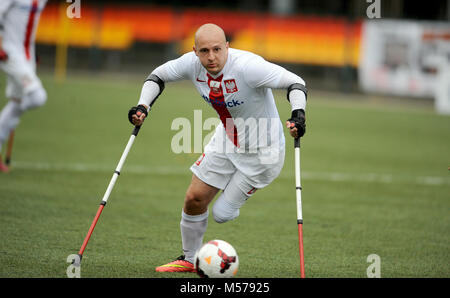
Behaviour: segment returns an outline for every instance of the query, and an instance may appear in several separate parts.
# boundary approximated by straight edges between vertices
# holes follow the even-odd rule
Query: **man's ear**
[[[196,46],[193,46],[193,50],[196,55],[197,56],[198,56],[197,51],[195,47]]]

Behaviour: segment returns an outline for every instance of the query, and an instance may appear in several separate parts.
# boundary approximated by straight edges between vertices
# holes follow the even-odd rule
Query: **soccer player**
[[[47,96],[46,92],[36,74],[35,43],[34,45],[36,31],[41,11],[45,8],[46,0],[0,0],[0,67],[7,75],[6,96],[9,100],[0,113],[0,153],[3,144],[18,125],[22,114],[26,111],[41,106],[46,102]],[[0,172],[8,172],[9,168],[3,162],[0,155]]]
[[[193,264],[196,251],[200,248],[207,226],[209,213],[208,205],[220,191],[220,193],[212,208],[212,216],[217,223],[224,223],[239,217],[239,210],[256,191],[270,184],[279,174],[284,164],[285,142],[283,130],[271,89],[282,88],[287,90],[287,96],[292,108],[292,116],[286,123],[291,136],[295,138],[301,137],[305,132],[306,89],[304,80],[298,76],[277,65],[266,61],[261,57],[249,52],[230,48],[223,30],[215,24],[204,24],[196,31],[193,51],[158,67],[152,72],[144,83],[138,105],[130,109],[128,116],[131,123],[138,126],[142,124],[151,106],[164,89],[165,83],[184,79],[191,80],[204,100],[216,111],[221,121],[199,159],[190,168],[193,173],[191,182],[186,192],[180,225],[183,255],[171,262],[156,268],[157,272],[196,272]]]

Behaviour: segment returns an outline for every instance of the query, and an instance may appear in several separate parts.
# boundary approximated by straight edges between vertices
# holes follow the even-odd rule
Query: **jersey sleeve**
[[[194,70],[195,65],[194,54],[195,53],[191,52],[186,54],[185,54],[178,58],[167,62],[156,68],[152,73],[156,75],[165,82],[180,81],[178,80],[190,79]]]
[[[303,79],[291,72],[280,66],[265,60],[261,57],[258,56],[253,58],[247,62],[243,69],[244,76],[247,83],[250,87],[254,88],[258,88],[262,87],[278,89],[284,89],[295,83],[300,83],[306,85]]]
[[[288,89],[293,84],[298,83],[306,86],[305,82],[302,78],[280,66],[265,60],[261,57],[258,56],[251,59],[243,68],[244,75],[248,85],[254,88],[259,88],[261,87],[279,89]],[[298,109],[306,110],[306,93],[299,90],[292,90],[288,96],[291,106],[292,111]]]

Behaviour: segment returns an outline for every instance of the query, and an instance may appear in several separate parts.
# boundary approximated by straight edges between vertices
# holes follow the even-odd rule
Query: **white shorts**
[[[280,173],[284,164],[285,150],[284,145],[275,147],[258,148],[256,153],[242,153],[234,152],[230,153],[222,152],[224,150],[219,150],[215,134],[205,148],[204,152],[194,164],[190,168],[193,173],[201,180],[207,184],[222,190],[226,187],[233,176],[237,171],[246,184],[256,189],[260,189],[271,183]]]
[[[14,55],[9,55],[8,59],[4,62],[0,62],[0,67],[7,75],[6,98],[14,98],[21,99],[25,94],[33,91],[39,88],[43,88],[40,80],[37,76],[35,70],[35,66],[34,61],[29,61],[22,55],[16,55],[12,54]]]

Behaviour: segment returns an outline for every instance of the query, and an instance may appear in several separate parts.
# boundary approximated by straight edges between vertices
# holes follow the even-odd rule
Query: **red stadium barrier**
[[[55,5],[48,5],[42,14],[37,36],[37,42],[51,44],[66,42],[69,46],[84,47],[96,46],[106,49],[127,49],[136,41],[155,43],[179,42],[181,53],[192,50],[194,32],[202,24],[212,22],[222,27],[231,41],[231,46],[256,52],[273,61],[335,66],[358,65],[361,29],[361,22],[349,22],[342,18],[328,17],[315,17],[299,15],[287,17],[280,17],[264,13],[254,13],[205,9],[188,9],[180,11],[169,7],[155,6],[130,6],[108,5],[101,8],[83,4],[81,19],[69,19],[65,14],[65,4],[61,6]]]

